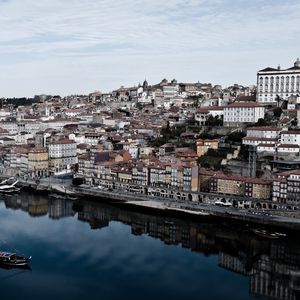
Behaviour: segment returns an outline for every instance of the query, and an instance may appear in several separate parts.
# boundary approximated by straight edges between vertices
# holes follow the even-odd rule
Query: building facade
[[[28,154],[28,174],[32,177],[44,177],[48,176],[49,170],[49,157],[48,152],[46,148],[35,148],[31,150],[30,150]]]
[[[299,57],[292,68],[285,69],[281,69],[279,66],[277,69],[268,67],[257,72],[257,102],[263,104],[269,104],[276,105],[278,97],[286,100],[289,97],[300,93],[300,62]]]
[[[256,123],[259,119],[264,118],[265,112],[265,108],[262,106],[254,102],[234,102],[224,107],[224,125],[227,126],[234,126],[236,127],[241,125],[244,124]]]
[[[54,141],[50,143],[49,144],[49,152],[50,164],[51,172],[71,171],[72,167],[78,162],[77,157],[77,147],[75,142],[68,139],[62,139],[64,140]]]
[[[273,201],[279,203],[283,203],[287,204],[288,208],[293,209],[299,209],[300,199],[300,170],[293,170],[284,172],[278,174],[277,178],[273,182]]]

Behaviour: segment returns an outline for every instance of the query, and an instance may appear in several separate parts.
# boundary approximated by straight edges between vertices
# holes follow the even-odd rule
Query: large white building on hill
[[[277,96],[281,98],[286,100],[289,96],[296,95],[300,95],[300,62],[299,57],[292,68],[285,69],[277,68],[273,68],[269,67],[258,71],[257,76],[257,102],[264,104],[271,104],[275,105],[277,102]]]
[[[264,118],[265,112],[265,108],[262,106],[254,102],[234,102],[224,107],[224,125],[227,126],[239,126],[242,124],[247,124],[256,123],[260,118]]]

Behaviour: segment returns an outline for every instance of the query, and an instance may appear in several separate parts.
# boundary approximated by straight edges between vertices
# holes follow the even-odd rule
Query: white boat
[[[74,191],[63,185],[58,185],[56,184],[52,186],[52,191],[53,191],[57,193],[68,195],[75,195],[73,196],[77,195],[77,192]]]
[[[73,171],[70,169],[66,170],[63,170],[54,172],[54,177],[57,178],[64,179],[68,179],[73,177]]]
[[[67,194],[65,195],[53,193],[52,193],[47,196],[50,198],[56,199],[67,200],[78,200],[78,197],[77,197],[70,195]]]
[[[9,177],[11,178],[6,179],[1,182],[0,181],[0,186],[5,185],[11,181],[14,181],[16,179],[13,177]]]
[[[7,183],[9,180],[10,179],[6,180],[6,183],[5,181],[3,185],[3,182],[1,182],[0,189],[0,193],[10,193],[19,192],[20,190],[20,188],[17,188],[15,185],[20,181],[16,180],[11,184],[7,184]]]

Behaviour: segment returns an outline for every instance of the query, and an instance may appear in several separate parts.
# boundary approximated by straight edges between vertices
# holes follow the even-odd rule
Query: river
[[[212,223],[204,219],[199,221],[152,215],[102,203],[89,202],[84,200],[74,201],[27,193],[22,193],[18,195],[0,196],[0,206],[1,250],[17,251],[33,257],[30,266],[31,270],[0,268],[1,299],[85,299],[207,299],[212,300],[223,299],[297,299],[300,288],[300,244],[292,235],[274,240],[258,237],[249,230],[232,225]]]

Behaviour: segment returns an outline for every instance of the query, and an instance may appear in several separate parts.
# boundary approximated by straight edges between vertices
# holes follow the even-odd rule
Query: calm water
[[[296,290],[300,288],[300,245],[290,239],[271,240],[259,239],[247,231],[214,224],[190,222],[172,218],[158,217],[121,209],[107,205],[84,202],[74,202],[27,194],[1,197],[0,208],[1,248],[5,250],[14,248],[27,255],[32,255],[31,270],[12,270],[0,269],[1,299],[144,299],[257,299],[258,297],[276,299],[297,299]]]

